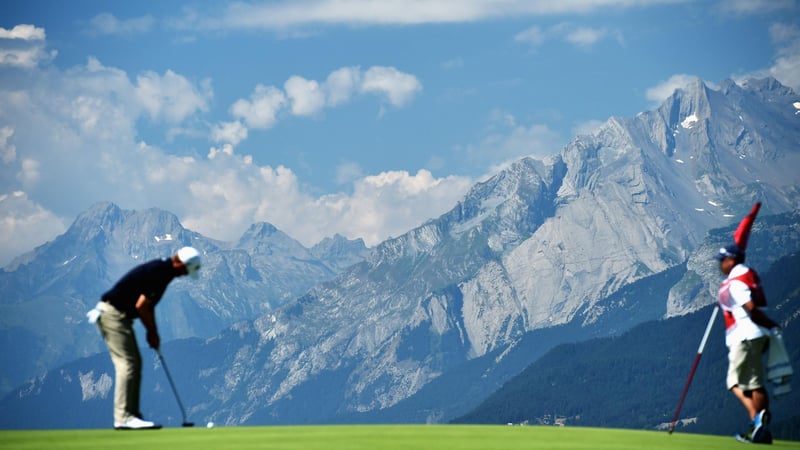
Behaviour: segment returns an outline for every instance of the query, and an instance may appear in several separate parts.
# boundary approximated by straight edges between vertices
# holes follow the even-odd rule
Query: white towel
[[[767,379],[774,384],[773,395],[777,397],[790,392],[791,388],[790,382],[793,371],[780,331],[770,332],[770,339],[766,370],[767,374]]]

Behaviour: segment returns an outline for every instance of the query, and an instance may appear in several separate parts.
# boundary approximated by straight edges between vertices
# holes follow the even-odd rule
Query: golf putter
[[[193,427],[195,423],[188,422],[185,410],[183,405],[180,399],[177,391],[171,376],[162,353],[157,348],[156,352],[159,359],[166,375],[175,397],[182,414],[183,423],[182,424],[183,427]]]

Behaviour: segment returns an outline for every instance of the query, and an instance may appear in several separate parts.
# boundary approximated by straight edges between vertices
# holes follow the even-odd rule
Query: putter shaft
[[[193,423],[187,421],[186,413],[183,405],[181,401],[174,383],[163,356],[160,350],[156,350],[157,355],[160,361],[165,373],[172,390],[181,412],[183,421],[182,426],[185,427],[190,427],[194,425]]]

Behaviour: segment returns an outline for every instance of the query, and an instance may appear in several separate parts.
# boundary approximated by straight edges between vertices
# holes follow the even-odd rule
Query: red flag
[[[745,251],[746,249],[751,229],[757,214],[761,206],[761,202],[756,202],[751,211],[740,223],[734,234],[734,241],[741,251]]]

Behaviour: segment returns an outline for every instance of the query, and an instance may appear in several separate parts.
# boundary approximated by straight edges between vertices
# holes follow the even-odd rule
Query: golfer
[[[110,353],[115,368],[114,429],[152,429],[161,427],[152,422],[144,420],[140,411],[140,393],[142,362],[133,327],[133,320],[139,317],[146,330],[146,339],[149,346],[155,350],[159,350],[160,340],[156,323],[155,308],[170,282],[176,277],[187,275],[197,278],[201,263],[199,251],[192,247],[182,247],[170,258],[153,260],[135,267],[122,277],[102,298],[95,308],[88,315],[90,321],[96,322]]]
[[[744,264],[746,252],[734,244],[720,249],[716,257],[719,261],[721,272],[728,277],[721,285],[719,292],[719,304],[724,316],[726,331],[726,345],[729,350],[729,366],[727,376],[727,387],[740,401],[747,411],[752,422],[750,432],[735,436],[741,441],[757,443],[771,443],[772,439],[768,427],[770,417],[767,393],[765,389],[765,375],[762,358],[767,346],[771,330],[779,330],[778,324],[766,316],[760,308],[766,306],[766,300],[758,276],[755,271]]]

